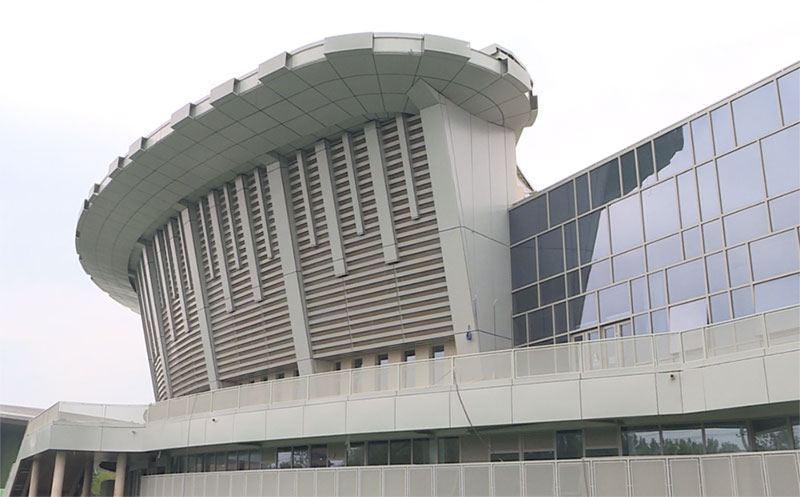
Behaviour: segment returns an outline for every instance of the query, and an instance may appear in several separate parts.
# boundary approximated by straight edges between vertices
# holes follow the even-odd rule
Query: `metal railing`
[[[498,380],[525,379],[563,374],[579,374],[628,368],[646,368],[675,366],[783,344],[800,342],[800,305],[686,331],[596,340],[415,361],[309,375],[238,386],[173,399],[150,405],[148,421],[184,416],[211,410],[216,411],[249,407],[311,401],[388,392],[395,392],[422,388],[451,387],[456,382],[461,386]]]
[[[147,420],[148,405],[118,405],[71,402],[58,402],[29,421],[26,432],[31,434],[43,427],[60,420],[75,424],[85,423],[95,425],[99,424],[109,426],[120,425],[124,426],[132,424],[143,425]]]

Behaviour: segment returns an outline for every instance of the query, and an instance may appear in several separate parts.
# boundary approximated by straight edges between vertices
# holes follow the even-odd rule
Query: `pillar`
[[[29,491],[28,496],[31,497],[36,497],[38,490],[38,486],[40,463],[39,456],[37,455],[33,459],[30,477]]]
[[[115,497],[124,497],[125,478],[127,470],[126,466],[127,460],[127,453],[119,453],[117,457],[115,481],[113,495]]]
[[[56,454],[53,475],[53,479],[51,489],[51,497],[60,497],[62,496],[66,459],[66,452],[62,451],[58,451]]]
[[[84,473],[81,492],[81,497],[89,497],[91,489],[93,463],[93,459],[90,457],[85,464]]]

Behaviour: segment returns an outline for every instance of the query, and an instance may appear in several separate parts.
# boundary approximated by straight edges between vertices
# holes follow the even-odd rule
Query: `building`
[[[27,425],[28,421],[40,413],[41,409],[7,405],[0,405],[0,447],[0,485],[4,484],[8,477],[13,463],[16,461],[18,453]],[[3,487],[0,487],[0,496],[3,496]]]
[[[497,45],[474,51],[467,43],[435,36],[360,34],[329,38],[266,61],[255,71],[216,87],[207,98],[179,109],[163,127],[134,142],[85,200],[75,238],[82,266],[103,291],[141,314],[157,402],[146,407],[58,403],[31,421],[8,485],[13,495],[88,495],[93,468],[115,470],[114,495],[795,495],[800,489],[800,72],[798,63],[545,190],[532,193],[516,167],[515,142],[536,117],[537,103],[527,71],[511,52]]]

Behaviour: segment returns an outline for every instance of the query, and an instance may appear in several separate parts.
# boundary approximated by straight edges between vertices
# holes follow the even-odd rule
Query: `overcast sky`
[[[800,59],[800,1],[720,2],[537,2],[408,1],[360,3],[296,1],[274,2],[160,2],[4,2],[0,8],[0,340],[0,403],[46,407],[59,400],[118,403],[147,403],[153,398],[139,316],[106,297],[83,273],[73,247],[78,211],[92,184],[101,181],[112,158],[126,154],[130,143],[153,130],[185,103],[199,99],[224,80],[247,73],[272,56],[333,35],[367,31],[429,33],[466,40],[477,50],[495,42],[513,51],[531,73],[540,106],[538,122],[524,132],[518,146],[518,163],[536,189],[541,189],[789,65]]]

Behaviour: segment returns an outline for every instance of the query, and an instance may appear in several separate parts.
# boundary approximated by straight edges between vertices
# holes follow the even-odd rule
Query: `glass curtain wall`
[[[514,329],[514,345],[549,344],[577,340],[684,330],[800,303],[800,122],[800,71],[796,68],[773,77],[604,162],[565,181],[514,207],[510,212]]]

